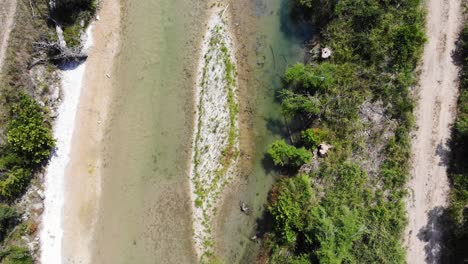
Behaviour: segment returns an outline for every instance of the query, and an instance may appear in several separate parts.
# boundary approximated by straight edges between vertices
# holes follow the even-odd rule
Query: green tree
[[[317,207],[312,210],[311,228],[308,234],[311,244],[318,244],[318,247],[315,253],[320,263],[327,264],[354,263],[354,259],[352,249],[354,242],[360,238],[363,232],[364,226],[360,222],[358,213],[343,206],[339,209],[331,210],[329,208]]]
[[[283,140],[277,140],[270,145],[267,152],[273,160],[274,164],[282,166],[288,165],[296,167],[300,167],[302,165],[310,162],[312,158],[312,153],[306,149],[302,147],[301,148],[297,148],[293,146],[288,144]]]
[[[310,177],[306,175],[301,175],[296,177],[283,179],[276,185],[276,189],[272,191],[270,204],[268,208],[275,221],[275,232],[280,240],[286,243],[291,243],[295,242],[298,234],[304,231],[304,230],[307,225],[306,218],[308,211],[307,211],[313,203],[314,197],[311,185]]]
[[[28,184],[31,177],[31,172],[27,169],[19,167],[14,167],[14,168],[3,174],[0,181],[0,194],[3,198],[11,200],[15,198],[24,191]]]
[[[320,144],[321,144],[326,137],[327,135],[327,131],[322,129],[316,128],[310,128],[301,132],[301,138],[304,142],[305,144],[311,148],[315,148]]]
[[[17,223],[19,215],[15,210],[15,209],[9,206],[4,204],[0,204],[0,242],[2,242],[5,238],[5,236],[10,229]]]
[[[20,94],[19,98],[19,102],[13,105],[11,111],[12,118],[7,127],[7,140],[8,144],[13,151],[30,163],[37,165],[49,158],[51,149],[55,146],[55,141],[52,136],[52,132],[49,126],[44,121],[42,111],[39,105],[35,101],[25,94]]]
[[[1,264],[32,264],[34,263],[31,255],[28,249],[23,247],[13,246],[12,246],[0,253]]]

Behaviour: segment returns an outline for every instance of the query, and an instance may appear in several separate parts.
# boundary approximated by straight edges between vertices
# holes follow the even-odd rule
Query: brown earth
[[[409,221],[406,233],[407,263],[438,263],[441,249],[443,245],[441,218],[447,206],[449,187],[449,182],[447,174],[448,146],[452,125],[456,115],[457,81],[458,69],[452,56],[462,20],[461,4],[459,0],[429,0],[426,2],[427,8],[427,21],[426,30],[428,39],[425,47],[421,69],[418,105],[415,112],[416,116],[416,130],[413,135],[412,146],[412,177],[409,183],[409,194],[407,205]]]

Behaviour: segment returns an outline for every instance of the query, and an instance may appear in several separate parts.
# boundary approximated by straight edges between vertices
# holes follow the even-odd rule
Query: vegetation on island
[[[451,183],[450,204],[449,213],[450,227],[445,258],[452,263],[464,263],[468,261],[468,253],[466,250],[468,247],[468,155],[468,20],[465,19],[464,27],[459,37],[457,55],[459,59],[461,68],[460,72],[459,93],[457,119],[453,128],[451,147],[451,158],[450,162],[449,175]]]
[[[269,196],[268,212],[273,220],[273,229],[264,235],[263,249],[258,257],[260,262],[277,263],[405,263],[405,252],[402,243],[406,219],[404,200],[407,191],[405,185],[409,176],[410,141],[409,133],[413,125],[413,115],[414,101],[410,93],[417,80],[415,69],[419,61],[425,40],[424,29],[424,13],[421,0],[387,1],[366,0],[362,1],[297,0],[290,2],[303,19],[313,21],[319,30],[319,48],[329,47],[333,55],[327,59],[321,58],[319,54],[307,63],[297,63],[286,70],[284,77],[284,89],[279,93],[283,114],[291,124],[290,141],[280,140],[271,144],[268,154],[276,165],[288,167],[283,177],[273,186]],[[324,156],[317,155],[317,145],[326,143],[332,146]],[[371,112],[379,119],[368,121],[367,112]]]
[[[64,35],[70,45],[79,44],[79,34],[89,22],[96,9],[96,2],[92,0],[60,0],[54,1],[39,0],[35,1],[18,1],[15,24],[10,35],[4,66],[1,70],[0,97],[0,245],[0,263],[17,264],[33,264],[33,258],[22,236],[33,234],[37,229],[37,224],[32,220],[22,218],[23,210],[18,204],[36,174],[42,172],[51,154],[55,141],[52,133],[49,100],[50,85],[55,85],[53,73],[57,68],[52,62],[61,62],[54,60],[37,60],[38,49],[37,43],[54,43],[58,38],[55,27],[55,23],[59,23],[64,26]],[[43,65],[39,81],[33,75],[31,69],[37,66],[36,61]],[[68,27],[75,27],[74,32],[67,36]]]

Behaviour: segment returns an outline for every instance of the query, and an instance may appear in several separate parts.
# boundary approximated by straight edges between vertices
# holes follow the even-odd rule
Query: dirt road
[[[442,241],[441,237],[440,218],[447,204],[447,199],[449,188],[449,182],[447,177],[448,141],[450,134],[450,126],[454,122],[457,91],[457,78],[458,70],[451,55],[455,48],[455,43],[462,21],[461,5],[460,0],[427,0],[427,22],[426,29],[428,40],[425,46],[421,70],[419,98],[416,114],[416,130],[413,136],[412,145],[413,160],[412,177],[409,183],[410,193],[407,203],[409,221],[406,233],[407,263],[439,263],[438,259]]]
[[[16,5],[16,0],[0,0],[0,57],[0,71],[3,66],[3,62],[5,57],[6,51],[8,45],[8,41],[9,35],[13,25],[16,9],[17,3]]]

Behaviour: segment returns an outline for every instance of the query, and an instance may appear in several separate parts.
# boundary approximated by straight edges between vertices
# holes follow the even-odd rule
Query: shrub
[[[282,166],[289,165],[295,167],[299,167],[302,165],[310,162],[312,158],[312,153],[304,148],[297,148],[293,146],[289,145],[283,140],[277,140],[269,146],[269,148],[267,152],[273,160],[274,164]]]
[[[310,179],[306,174],[292,178],[287,178],[282,180],[278,183],[275,191],[271,195],[271,201],[268,209],[275,221],[275,232],[280,240],[286,243],[292,243],[296,241],[298,233],[303,232],[306,225],[307,227],[306,216],[314,198]]]
[[[318,147],[319,143],[320,145],[326,137],[327,135],[327,131],[322,129],[316,128],[310,128],[301,132],[301,138],[307,146],[311,148],[311,149],[314,148]]]
[[[32,264],[34,263],[31,255],[28,249],[23,247],[11,246],[13,247],[8,247],[7,249],[0,253],[1,263],[4,264]]]
[[[50,155],[50,150],[55,146],[55,141],[52,136],[52,132],[49,126],[44,122],[42,110],[36,102],[28,96],[24,94],[19,94],[19,101],[12,106],[11,113],[12,117],[7,127],[7,141],[10,148],[19,156],[26,160],[29,164],[37,165],[46,160]]]
[[[28,170],[20,167],[16,167],[3,174],[0,183],[0,195],[5,199],[11,200],[15,198],[21,194],[27,186],[29,182],[32,173]]]
[[[4,204],[0,204],[0,243],[1,241],[2,243],[5,238],[5,236],[10,229],[14,227],[18,220],[19,215],[15,210],[15,209]]]

